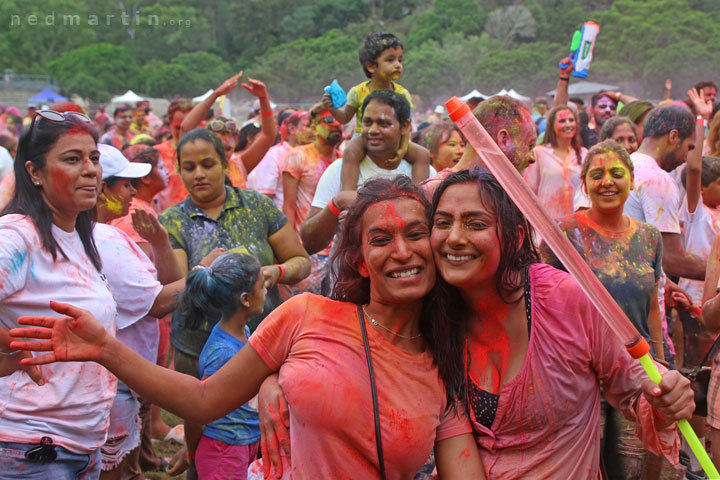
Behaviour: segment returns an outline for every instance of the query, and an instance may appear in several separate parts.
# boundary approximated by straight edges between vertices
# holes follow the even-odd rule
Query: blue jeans
[[[51,479],[56,480],[95,480],[99,478],[101,469],[101,461],[100,448],[88,454],[79,454],[71,452],[59,446],[54,446],[57,453],[56,460],[50,463],[36,463],[27,461],[24,456],[26,451],[33,447],[33,444],[0,442],[0,478],[4,479],[41,480]]]

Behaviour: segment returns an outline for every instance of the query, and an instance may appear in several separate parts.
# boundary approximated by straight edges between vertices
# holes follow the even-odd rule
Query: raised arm
[[[257,392],[264,379],[272,372],[251,346],[247,345],[216,373],[204,381],[159,366],[144,359],[106,332],[100,323],[89,312],[67,304],[51,302],[51,308],[65,317],[22,317],[17,321],[22,325],[32,325],[39,328],[17,328],[10,331],[10,336],[41,339],[37,341],[15,341],[10,344],[12,348],[50,353],[22,360],[23,365],[40,365],[54,362],[93,361],[103,365],[142,397],[183,418],[202,424],[206,424],[225,415],[250,400]]]
[[[559,78],[557,83],[556,92],[553,104],[553,107],[566,106],[569,98],[568,90],[570,77],[574,67],[574,63],[569,57],[565,57],[561,62],[562,67],[559,67]]]
[[[260,106],[261,122],[261,130],[255,140],[250,147],[242,153],[242,160],[248,173],[249,173],[258,165],[269,149],[274,144],[277,133],[277,127],[270,101],[267,92],[267,88],[263,82],[247,77],[247,83],[241,84],[245,89],[258,98]]]
[[[243,76],[243,71],[231,77],[225,81],[211,93],[211,95],[202,102],[198,103],[185,117],[180,127],[180,139],[184,134],[197,127],[206,116],[218,98],[229,93],[233,89],[237,86],[239,79]]]
[[[687,196],[688,210],[691,214],[695,211],[698,201],[701,201],[702,147],[705,137],[705,125],[712,112],[712,103],[709,101],[705,102],[703,90],[699,92],[693,88],[688,91],[688,97],[693,104],[699,116],[703,116],[703,120],[698,120],[696,127],[696,147],[688,153],[686,164],[687,174]]]

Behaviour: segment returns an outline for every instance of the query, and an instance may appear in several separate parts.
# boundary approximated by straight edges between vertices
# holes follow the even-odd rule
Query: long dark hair
[[[480,196],[485,206],[489,208],[496,217],[496,234],[500,242],[500,260],[495,277],[496,288],[500,297],[506,301],[511,295],[526,283],[529,267],[540,260],[533,239],[533,228],[496,179],[488,170],[478,167],[471,169],[462,170],[453,174],[444,180],[437,189],[433,197],[432,209],[434,213],[437,209],[440,199],[447,188],[454,185],[469,183],[477,185]],[[514,234],[520,227],[524,232],[522,237]]]
[[[20,138],[14,163],[15,191],[12,199],[0,215],[19,214],[29,217],[34,223],[39,233],[44,248],[51,254],[56,262],[58,250],[64,258],[68,258],[52,235],[53,216],[49,207],[42,198],[37,187],[33,185],[32,179],[25,166],[26,161],[30,161],[35,168],[41,169],[45,167],[47,154],[61,136],[71,131],[88,133],[96,143],[99,135],[92,124],[84,122],[70,113],[63,122],[54,122],[37,117],[32,128]],[[96,211],[93,209],[81,212],[77,217],[75,227],[88,257],[97,270],[101,271],[102,263],[94,241],[93,232]]]
[[[559,106],[551,109],[549,113],[544,141],[546,143],[550,144],[554,147],[558,147],[558,138],[554,128],[557,116],[561,111],[566,110],[570,111],[575,120],[576,126],[575,134],[571,141],[571,147],[574,151],[576,155],[576,160],[579,165],[582,161],[581,154],[581,149],[583,144],[582,139],[580,122],[577,113],[568,106]]]
[[[429,226],[431,215],[431,207],[423,192],[407,176],[399,175],[392,179],[378,178],[369,180],[358,191],[357,199],[349,210],[343,224],[340,243],[331,261],[338,276],[330,297],[336,300],[355,303],[368,303],[370,299],[370,280],[360,275],[358,265],[362,257],[362,241],[363,215],[369,207],[379,202],[404,198],[410,198],[418,201],[422,205]],[[424,298],[419,324],[420,333],[433,355],[434,361],[445,386],[448,408],[456,408],[455,400],[459,399],[464,403],[465,398],[463,358],[464,335],[458,335],[456,331],[462,320],[451,310],[439,310],[434,299],[436,295],[432,291]]]

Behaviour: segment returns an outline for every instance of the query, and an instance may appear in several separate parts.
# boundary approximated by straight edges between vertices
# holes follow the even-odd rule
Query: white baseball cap
[[[152,165],[147,163],[138,163],[130,162],[119,150],[112,146],[104,144],[98,144],[98,149],[100,153],[100,163],[102,167],[102,181],[113,176],[124,178],[140,178],[149,174],[152,169]]]

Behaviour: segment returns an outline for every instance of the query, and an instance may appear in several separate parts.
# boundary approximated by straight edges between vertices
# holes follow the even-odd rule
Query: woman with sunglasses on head
[[[247,83],[240,84],[259,100],[262,123],[260,133],[256,136],[255,141],[240,154],[235,152],[238,145],[238,138],[239,130],[236,122],[231,119],[222,116],[211,119],[205,126],[221,138],[225,149],[225,156],[228,160],[228,178],[234,187],[246,188],[247,176],[262,159],[275,141],[277,128],[272,109],[265,85],[260,81],[247,77]],[[243,75],[243,71],[229,78],[208,97],[204,101],[197,104],[181,123],[180,136],[199,126],[218,98],[228,94],[238,85],[238,81]]]
[[[49,298],[59,296],[82,305],[93,312],[107,332],[115,333],[116,303],[101,272],[101,261],[93,236],[93,210],[97,201],[101,170],[97,145],[98,136],[88,117],[70,112],[38,111],[29,130],[20,140],[14,166],[16,181],[14,196],[0,216],[0,373],[0,442],[4,460],[0,464],[0,477],[29,479],[52,478],[97,478],[100,471],[100,446],[105,442],[108,414],[116,391],[116,379],[95,364],[69,364],[43,367],[36,369],[19,368],[18,363],[27,354],[9,350],[6,329],[15,327],[19,316],[48,312]]]

